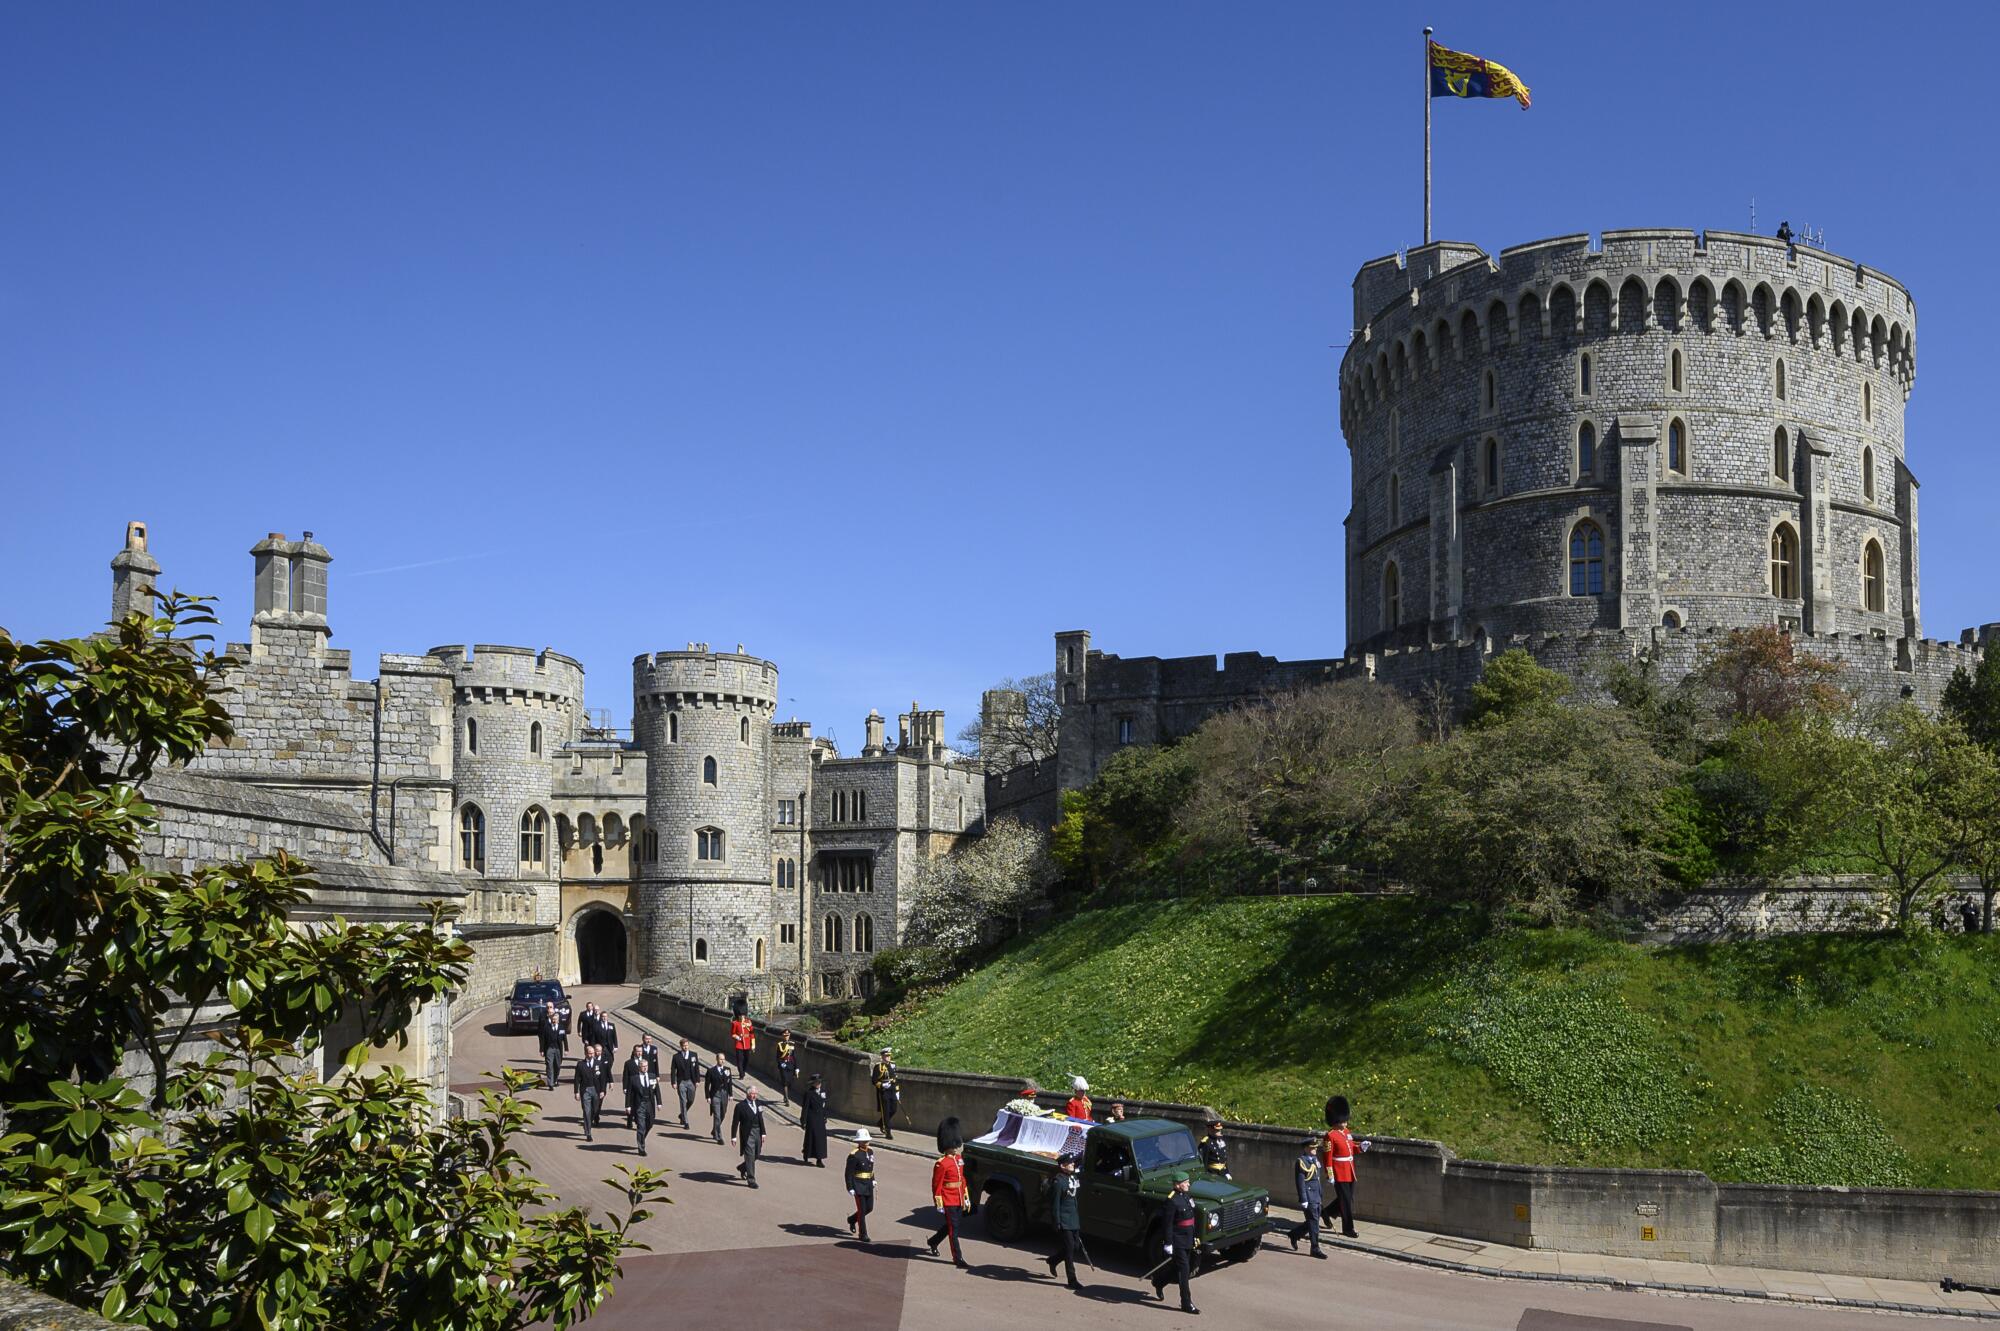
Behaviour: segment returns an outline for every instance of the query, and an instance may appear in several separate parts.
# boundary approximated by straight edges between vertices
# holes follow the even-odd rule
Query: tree
[[[1394,793],[1395,808],[1384,837],[1384,852],[1401,877],[1437,896],[1470,900],[1490,910],[1520,909],[1541,920],[1557,920],[1612,894],[1643,898],[1662,884],[1663,803],[1674,770],[1654,752],[1627,717],[1608,707],[1536,707],[1520,711],[1505,723],[1489,721],[1421,751],[1421,759]]]
[[[2000,752],[2000,647],[1989,645],[1973,672],[1959,667],[1948,682],[1941,699],[1941,709],[1944,715],[1959,723],[1970,737],[1992,751]]]
[[[979,758],[989,771],[1000,772],[1056,756],[1061,718],[1061,705],[1053,672],[1001,680],[987,692],[1010,695],[1007,699],[995,698],[997,704],[990,714],[964,724],[956,738],[956,747],[961,753]]]
[[[912,884],[910,913],[902,934],[901,983],[933,982],[949,974],[963,955],[985,942],[1002,923],[1018,931],[1024,917],[1043,901],[1053,875],[1045,835],[1011,818],[994,819],[983,835],[920,864]]]
[[[1524,649],[1512,648],[1494,655],[1486,664],[1481,679],[1468,690],[1467,723],[1473,726],[1498,726],[1528,711],[1556,706],[1572,693],[1572,685],[1566,676],[1543,667]]]
[[[1388,767],[1418,745],[1424,724],[1415,707],[1398,691],[1373,681],[1352,681],[1288,692],[1265,705],[1247,707],[1212,717],[1184,744],[1193,784],[1179,811],[1179,823],[1193,842],[1208,849],[1238,849],[1248,842],[1293,866],[1331,866],[1350,862],[1384,808],[1380,795]]]
[[[437,1123],[427,1087],[397,1071],[365,1072],[368,1048],[403,1038],[415,1009],[463,981],[471,953],[445,930],[441,907],[427,924],[296,924],[287,917],[308,899],[309,868],[282,853],[175,874],[147,868],[141,855],[155,815],[142,796],[147,778],[231,735],[217,673],[228,664],[183,630],[215,622],[200,602],[176,596],[95,638],[22,644],[0,630],[0,1094],[10,1129],[0,1140],[0,1268],[16,1280],[142,1326],[513,1330],[540,1321],[568,1327],[603,1302],[634,1225],[660,1195],[657,1175],[620,1170],[627,1215],[597,1226],[579,1208],[554,1209],[509,1142],[535,1115],[512,1072],[474,1118]],[[331,1082],[299,1073],[330,1027],[352,1015],[363,1032]],[[196,1015],[224,1004],[235,1016],[225,1036],[193,1042]],[[134,1053],[152,1070],[146,1093],[116,1071]]]
[[[1971,739],[1957,721],[1931,715],[1911,704],[1899,704],[1884,711],[1872,724],[1866,747],[1858,760],[1834,777],[1850,783],[1845,793],[1857,831],[1856,852],[1881,877],[1899,929],[1909,929],[1917,906],[1937,895],[1948,881],[1946,876],[1982,849],[1995,811],[1994,788],[2000,777],[1992,754]]]
[[[1708,692],[1714,713],[1731,724],[1755,720],[1777,721],[1797,711],[1833,712],[1842,710],[1850,700],[1837,684],[1840,663],[1797,651],[1791,634],[1775,626],[1733,630],[1693,674],[1699,686]]]
[[[1052,838],[1052,856],[1062,872],[1101,888],[1109,875],[1130,865],[1168,839],[1175,830],[1176,816],[1196,777],[1189,747],[1182,744],[1166,746],[1133,746],[1114,754],[1087,788],[1063,793],[1062,810]]]

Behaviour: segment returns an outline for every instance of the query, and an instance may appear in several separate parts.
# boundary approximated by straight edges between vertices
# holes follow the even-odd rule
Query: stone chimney
[[[886,752],[885,735],[885,721],[879,712],[872,708],[865,719],[865,733],[866,737],[862,755],[868,757],[880,757]]]
[[[141,520],[127,523],[125,546],[110,563],[114,575],[111,620],[115,623],[136,612],[150,614],[154,608],[155,585],[161,567],[149,553],[147,525]]]
[[[271,533],[251,549],[255,564],[253,629],[300,629],[314,632],[323,640],[328,634],[328,567],[332,556],[307,530],[301,541],[289,541],[283,533]]]

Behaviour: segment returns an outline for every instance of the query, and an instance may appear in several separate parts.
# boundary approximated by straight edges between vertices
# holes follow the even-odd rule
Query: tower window
[[[823,920],[823,950],[833,954],[842,951],[843,927],[842,917],[829,913]]]
[[[714,786],[718,784],[718,766],[717,761],[712,755],[703,759],[703,784]]]
[[[1392,471],[1389,476],[1387,486],[1388,526],[1393,529],[1401,524],[1400,502],[1400,481],[1399,474]]]
[[[1589,352],[1580,353],[1578,365],[1578,391],[1580,396],[1590,396],[1593,392],[1593,374],[1592,357]]]
[[[1578,434],[1577,457],[1577,476],[1579,480],[1594,479],[1596,474],[1597,456],[1597,439],[1594,424],[1585,421],[1580,427]]]
[[[873,926],[872,917],[866,914],[859,914],[855,917],[853,930],[854,950],[861,953],[870,953],[874,951]]]
[[[1134,742],[1135,734],[1135,727],[1133,717],[1120,717],[1117,722],[1118,740],[1119,745],[1129,745]]]
[[[1774,375],[1774,381],[1775,397],[1779,400],[1785,400],[1787,396],[1787,370],[1786,363],[1782,357],[1775,362]]]
[[[1667,468],[1672,473],[1685,476],[1688,472],[1687,430],[1682,421],[1677,418],[1670,422],[1668,431]]]
[[[679,738],[678,711],[668,712],[668,742],[677,742]]]
[[[1792,478],[1792,452],[1790,443],[1786,430],[1780,426],[1774,433],[1773,442],[1773,474],[1779,481],[1789,483]]]
[[[519,861],[524,869],[541,870],[546,865],[546,842],[547,820],[544,811],[537,807],[532,807],[522,814],[519,831]]]
[[[1487,495],[1498,495],[1501,488],[1501,452],[1499,440],[1490,437],[1485,440],[1482,448],[1481,469],[1482,488]]]
[[[709,952],[707,940],[703,938],[695,938],[693,945],[693,958],[696,962],[705,963],[709,960]]]
[[[749,744],[751,740],[751,725],[748,717],[742,717],[740,721],[740,741],[744,744]]]
[[[1875,461],[1872,448],[1864,448],[1862,455],[1862,486],[1864,497],[1869,500],[1875,500],[1876,494]]]
[[[478,750],[478,729],[476,719],[468,719],[466,723],[466,748],[468,752],[475,754]]]
[[[765,944],[765,939],[757,938],[754,944],[754,969],[762,970],[766,967]]]
[[[476,805],[468,803],[462,807],[459,817],[461,868],[480,873],[485,872],[485,819],[482,810]]]
[[[702,861],[721,861],[725,859],[725,834],[720,829],[704,828],[696,831],[697,860]]]
[[[1670,352],[1668,383],[1669,389],[1676,393],[1684,391],[1684,374],[1683,353],[1678,347]]]
[[[529,754],[539,756],[542,752],[542,725],[539,721],[531,723],[529,734]]]
[[[1871,539],[1864,546],[1862,575],[1864,608],[1869,612],[1881,613],[1886,610],[1885,564],[1882,547]]]
[[[1864,382],[1862,386],[1862,405],[1864,421],[1872,421],[1872,385]]]
[[[1770,588],[1772,596],[1788,600],[1799,598],[1799,551],[1797,534],[1788,523],[1780,523],[1773,532],[1770,545]]]
[[[1602,595],[1604,590],[1604,539],[1602,529],[1595,523],[1587,520],[1578,523],[1571,531],[1569,562],[1569,594],[1574,597],[1593,597]]]
[[[792,944],[796,942],[796,926],[790,923],[780,924],[780,944]]]
[[[1489,369],[1485,373],[1483,377],[1483,393],[1482,402],[1483,410],[1490,413],[1496,410],[1497,404],[1497,378],[1495,372]]]
[[[1397,564],[1390,562],[1385,567],[1383,575],[1382,609],[1384,630],[1392,630],[1398,626],[1401,618],[1400,576]]]

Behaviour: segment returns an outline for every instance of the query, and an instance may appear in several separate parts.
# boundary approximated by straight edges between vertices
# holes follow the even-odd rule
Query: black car
[[[553,1001],[561,1029],[567,1034],[571,1026],[571,1004],[560,983],[552,980],[516,980],[508,1008],[508,1029],[510,1033],[538,1030],[545,1005]]]

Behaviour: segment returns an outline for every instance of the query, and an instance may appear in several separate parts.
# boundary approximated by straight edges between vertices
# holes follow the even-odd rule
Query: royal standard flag
[[[1448,49],[1434,42],[1429,43],[1430,92],[1432,97],[1486,98],[1514,97],[1525,110],[1531,105],[1530,90],[1516,75],[1503,66],[1476,56]]]

